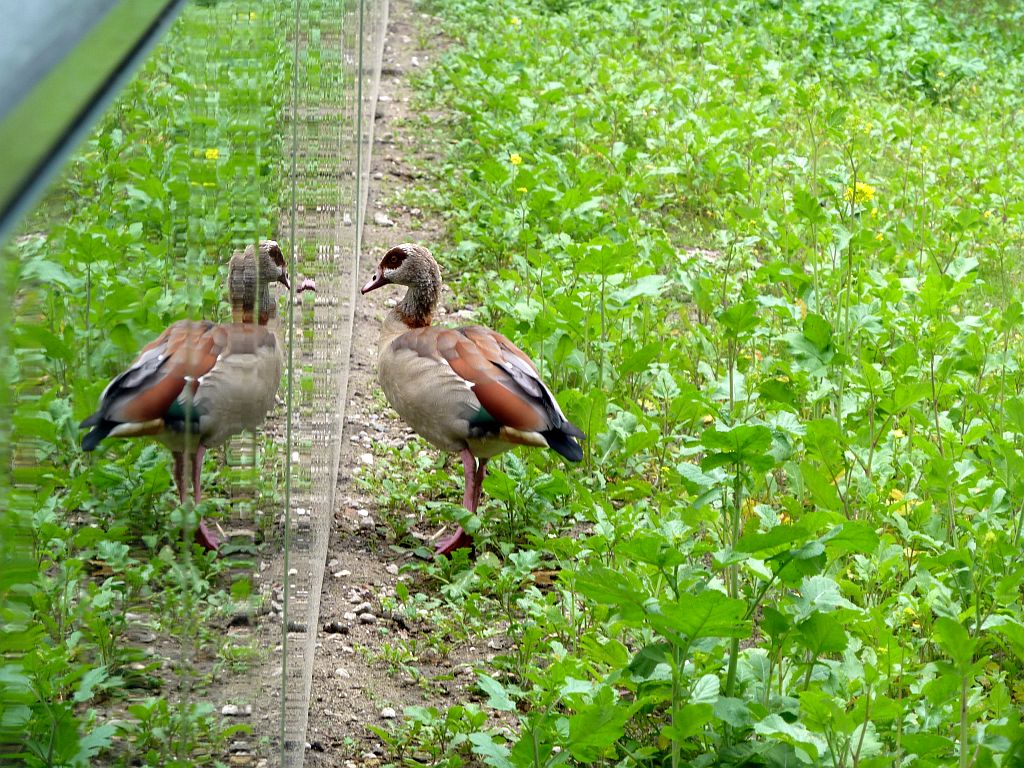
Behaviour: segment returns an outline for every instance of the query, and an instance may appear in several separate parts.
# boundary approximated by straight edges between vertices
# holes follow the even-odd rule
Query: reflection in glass
[[[385,4],[344,0],[199,0],[189,6],[68,164],[66,171],[5,244],[0,281],[0,362],[7,384],[0,392],[0,645],[0,755],[26,756],[30,764],[207,765],[233,757],[233,764],[301,765],[324,560],[333,511],[340,429],[367,164]],[[183,319],[231,324],[226,282],[230,256],[267,238],[279,241],[292,289],[276,293],[286,371],[265,425],[210,451],[201,467],[202,501],[179,500],[170,452],[152,437],[108,437],[84,452],[80,422],[96,410],[105,387],[170,325]],[[175,420],[188,432],[199,424],[199,397],[151,427],[156,433]],[[193,532],[202,517],[221,541],[215,552],[196,545]],[[241,366],[233,375],[242,388],[263,386],[259,369]],[[305,277],[316,279],[317,294],[295,291]],[[193,375],[184,390],[208,384]]]

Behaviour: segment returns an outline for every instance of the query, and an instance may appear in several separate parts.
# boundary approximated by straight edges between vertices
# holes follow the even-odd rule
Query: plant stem
[[[967,716],[968,712],[967,700],[968,688],[968,676],[964,675],[961,680],[960,707],[960,737],[959,764],[960,768],[967,768],[969,763],[967,746],[968,728]]]

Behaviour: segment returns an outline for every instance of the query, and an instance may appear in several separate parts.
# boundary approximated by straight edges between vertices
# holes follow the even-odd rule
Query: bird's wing
[[[485,410],[498,424],[522,431],[540,432],[559,426],[564,419],[552,395],[540,378],[532,361],[517,347],[501,334],[480,326],[471,326],[455,329],[439,329],[437,333],[437,352],[459,376],[467,382]]]
[[[227,328],[208,321],[181,321],[170,326],[156,339],[145,347],[129,368],[114,378],[104,391],[97,411],[82,424],[88,426],[104,421],[118,423],[138,423],[164,418],[188,384],[197,389],[202,379],[216,364],[228,341]]]

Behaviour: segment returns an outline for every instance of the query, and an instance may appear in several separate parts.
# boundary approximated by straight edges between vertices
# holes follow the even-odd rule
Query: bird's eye
[[[405,251],[399,248],[394,248],[387,252],[381,262],[381,268],[384,270],[393,270],[399,268],[403,263],[406,257]]]

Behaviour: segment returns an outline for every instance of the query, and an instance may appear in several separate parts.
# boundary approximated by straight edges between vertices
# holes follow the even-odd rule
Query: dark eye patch
[[[284,257],[279,245],[275,244],[270,248],[269,252],[275,264],[279,267],[285,267],[286,265]]]
[[[381,266],[386,269],[396,269],[402,265],[407,255],[403,248],[396,247],[391,249],[386,253],[381,262]]]

